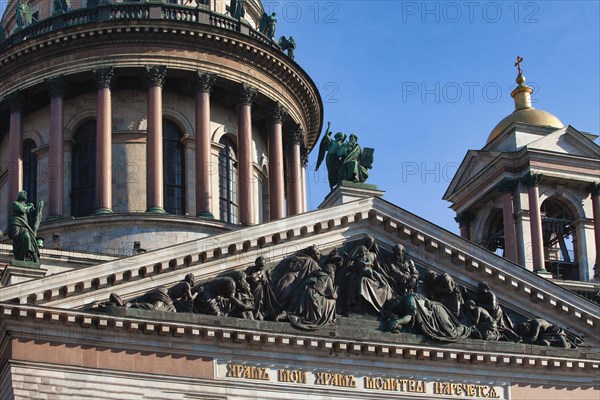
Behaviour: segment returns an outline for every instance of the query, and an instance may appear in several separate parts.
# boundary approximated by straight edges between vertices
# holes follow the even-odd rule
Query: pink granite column
[[[503,215],[504,237],[504,250],[505,252],[504,257],[509,260],[516,263],[518,263],[516,233],[516,226],[514,220],[514,211],[513,198],[512,194],[516,186],[516,182],[511,179],[504,179],[499,183],[498,188],[502,192]]]
[[[196,77],[195,83],[196,93],[196,116],[195,127],[196,131],[195,150],[196,197],[196,212],[197,216],[211,219],[214,218],[212,196],[212,176],[217,169],[216,165],[213,169],[211,158],[211,141],[210,122],[211,118],[210,105],[210,94],[216,77],[214,74],[202,73],[198,71]]]
[[[587,187],[591,195],[593,216],[594,229],[595,247],[595,254],[596,254],[594,266],[594,277],[599,280],[600,276],[600,183],[596,182]]]
[[[57,220],[63,218],[63,193],[64,177],[63,173],[64,163],[64,143],[63,139],[64,119],[64,109],[63,105],[64,87],[64,77],[62,75],[46,80],[46,85],[50,95],[50,123],[48,153],[48,163],[46,177],[48,184],[48,198],[49,202],[48,207],[49,210],[48,221]]]
[[[547,272],[545,268],[545,263],[541,215],[539,200],[539,190],[538,186],[542,176],[541,174],[533,174],[529,173],[521,178],[523,182],[528,188],[528,198],[530,217],[531,241],[532,239],[531,247],[534,272],[543,274]]]
[[[148,92],[147,140],[146,146],[147,180],[146,184],[147,208],[146,212],[159,213],[165,213],[164,208],[163,165],[162,96],[162,89],[164,85],[167,70],[167,66],[146,67]]]
[[[455,220],[459,225],[460,235],[463,239],[471,240],[470,229],[470,223],[472,219],[472,215],[469,213],[465,212],[461,212],[456,215]]]
[[[98,91],[97,98],[96,146],[96,214],[112,213],[112,120],[111,87],[114,80],[114,71],[112,67],[99,69],[94,71]]]
[[[238,134],[237,138],[238,154],[239,192],[239,222],[243,225],[251,225],[255,223],[253,193],[252,189],[253,179],[252,146],[252,120],[251,113],[252,103],[257,93],[257,89],[253,87],[243,84],[240,91],[240,101],[238,107]]]
[[[269,157],[269,189],[270,211],[270,219],[271,221],[285,217],[285,199],[283,153],[283,142],[282,129],[283,119],[287,116],[287,111],[278,101],[273,107],[270,114],[269,135],[268,151]]]
[[[22,119],[23,113],[23,98],[21,92],[17,91],[6,97],[9,106],[10,112],[9,145],[8,158],[9,156],[8,175],[8,197],[7,201],[8,215],[12,215],[12,203],[16,200],[18,193],[22,190],[23,180],[23,156],[22,152],[23,144]]]
[[[287,177],[289,181],[288,216],[296,215],[302,212],[302,206],[301,167],[301,148],[304,144],[304,134],[302,128],[298,125],[288,136],[288,175]]]

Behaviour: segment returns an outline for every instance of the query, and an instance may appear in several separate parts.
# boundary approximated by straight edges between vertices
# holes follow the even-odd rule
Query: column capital
[[[252,105],[253,102],[257,93],[258,93],[258,89],[252,86],[243,83],[240,88],[239,99],[240,104],[245,105]]]
[[[155,86],[163,87],[166,79],[167,67],[166,65],[157,65],[153,66],[146,66],[146,83],[148,88]]]
[[[288,113],[287,109],[279,102],[275,102],[272,106],[269,111],[269,121],[272,123],[282,123]]]
[[[509,178],[503,178],[496,186],[497,188],[502,194],[511,193],[513,192],[517,185],[517,181],[513,179]]]
[[[306,168],[308,164],[309,160],[309,153],[310,153],[309,149],[303,146],[301,146],[301,162],[303,167]]]
[[[541,181],[543,177],[543,175],[530,172],[520,178],[521,182],[522,182],[528,187],[537,187]]]
[[[98,89],[102,89],[106,88],[111,89],[114,83],[114,68],[112,66],[93,70],[94,78]]]
[[[472,214],[468,212],[460,212],[462,213],[456,213],[458,214],[454,217],[455,221],[459,224],[459,226],[469,225],[473,218]]]
[[[295,124],[292,129],[289,130],[285,136],[286,142],[290,145],[296,145],[303,146],[304,144],[304,131],[300,124]]]
[[[17,90],[9,94],[5,97],[5,101],[8,103],[9,107],[11,113],[15,112],[19,112],[23,110],[24,104],[24,98],[21,91]]]
[[[65,92],[65,83],[63,75],[59,75],[54,77],[46,79],[45,81],[46,87],[50,95],[50,98],[63,97]]]
[[[203,72],[201,71],[196,71],[194,82],[194,87],[197,92],[204,92],[211,93],[214,83],[216,79],[216,74]]]
[[[587,191],[593,196],[600,196],[600,182],[594,182],[592,183],[586,187]]]

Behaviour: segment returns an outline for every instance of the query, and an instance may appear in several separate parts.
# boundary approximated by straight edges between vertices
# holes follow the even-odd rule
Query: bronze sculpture
[[[353,183],[361,183],[365,182],[369,175],[368,170],[372,168],[374,150],[370,148],[362,148],[358,143],[358,136],[355,134],[351,134],[348,142],[345,142],[346,138],[345,134],[341,132],[336,133],[332,140],[330,128],[331,124],[329,121],[328,126],[319,146],[319,153],[315,169],[317,171],[325,158],[328,172],[329,185],[331,190],[345,181]]]
[[[39,201],[37,207],[31,203],[27,203],[27,193],[24,191],[20,191],[12,206],[13,213],[8,223],[7,233],[9,237],[13,242],[13,255],[16,260],[25,261],[30,261],[38,263],[40,258],[39,245],[36,236],[42,217],[43,201]]]

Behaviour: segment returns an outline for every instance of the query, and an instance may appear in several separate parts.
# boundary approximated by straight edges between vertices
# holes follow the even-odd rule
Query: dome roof
[[[542,126],[547,126],[555,128],[562,128],[564,125],[557,117],[552,114],[542,110],[531,108],[525,108],[527,109],[516,110],[500,121],[491,132],[486,143],[489,143],[502,133],[511,123],[516,122]]]

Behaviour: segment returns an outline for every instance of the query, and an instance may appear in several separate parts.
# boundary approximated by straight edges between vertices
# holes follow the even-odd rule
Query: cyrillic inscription
[[[332,386],[343,387],[356,388],[356,381],[354,376],[350,375],[335,373],[316,372],[315,384],[318,385]]]
[[[270,379],[269,371],[263,367],[250,366],[234,364],[227,364],[227,370],[226,377],[248,379],[252,380],[256,380],[269,381]]]

